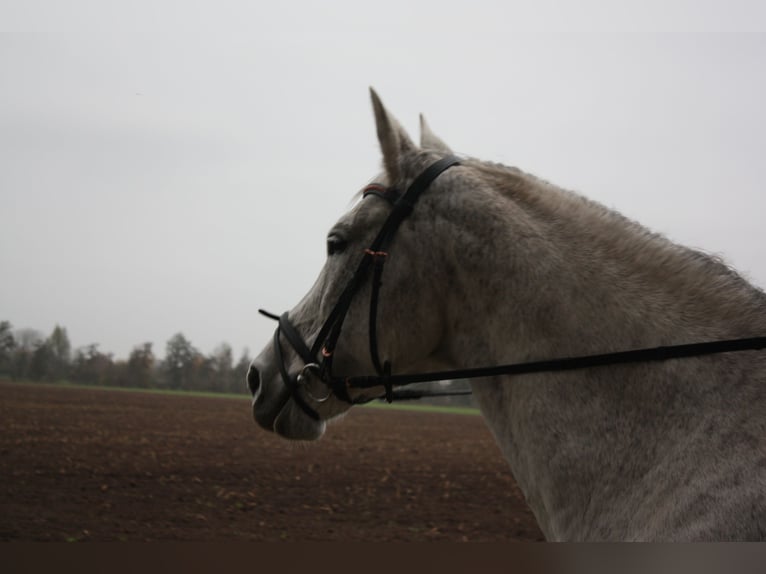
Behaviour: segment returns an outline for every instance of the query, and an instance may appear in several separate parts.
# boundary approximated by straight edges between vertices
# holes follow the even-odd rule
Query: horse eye
[[[334,254],[342,252],[345,248],[347,243],[344,239],[336,235],[331,235],[327,240],[327,252],[328,256],[334,255]]]

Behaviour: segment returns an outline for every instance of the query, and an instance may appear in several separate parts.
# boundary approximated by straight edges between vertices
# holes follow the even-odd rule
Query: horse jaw
[[[265,395],[259,394],[253,399],[252,406],[253,417],[257,424],[265,430],[275,433],[284,438],[292,440],[311,441],[318,440],[325,433],[326,425],[324,420],[317,421],[309,417],[301,410],[291,398],[288,391],[284,388],[284,392],[276,393],[276,400],[268,402],[259,399]]]

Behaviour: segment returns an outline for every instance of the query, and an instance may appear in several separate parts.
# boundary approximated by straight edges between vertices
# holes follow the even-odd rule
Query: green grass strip
[[[393,403],[389,404],[384,402],[371,402],[362,406],[366,408],[372,408],[389,409],[407,411],[430,412],[449,414],[474,415],[479,415],[481,411],[477,408],[471,407],[447,406],[422,404],[413,404]]]
[[[24,385],[39,387],[66,388],[85,390],[110,391],[164,395],[201,397],[206,398],[216,398],[246,400],[250,401],[250,397],[242,394],[205,391],[175,390],[167,389],[123,387],[80,384],[66,381],[52,382],[14,381],[0,380],[1,383]],[[447,414],[480,415],[479,409],[472,407],[444,406],[438,405],[394,403],[390,404],[378,401],[360,405],[365,408],[438,413]]]
[[[250,399],[247,395],[243,394],[203,391],[179,390],[148,388],[122,387],[103,385],[92,385],[68,382],[69,381],[51,382],[17,381],[0,381],[4,383],[44,387],[80,389],[84,390],[113,391],[135,393],[143,393],[163,395],[188,396],[211,398],[240,399]]]

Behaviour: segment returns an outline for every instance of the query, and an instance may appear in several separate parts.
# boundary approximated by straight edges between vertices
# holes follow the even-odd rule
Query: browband
[[[362,194],[363,198],[365,198],[369,195],[375,195],[387,201],[393,205],[401,197],[401,193],[397,189],[392,187],[390,188],[378,183],[371,183],[364,188]]]

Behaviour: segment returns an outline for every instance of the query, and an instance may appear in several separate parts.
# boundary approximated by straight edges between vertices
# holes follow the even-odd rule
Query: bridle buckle
[[[308,373],[312,371],[320,379],[321,368],[319,364],[315,363],[307,363],[301,370],[296,379],[296,383],[303,388],[304,392],[313,400],[318,403],[326,402],[332,394],[332,389],[328,386],[328,391],[326,396],[320,397],[315,396],[311,391],[309,386]]]

